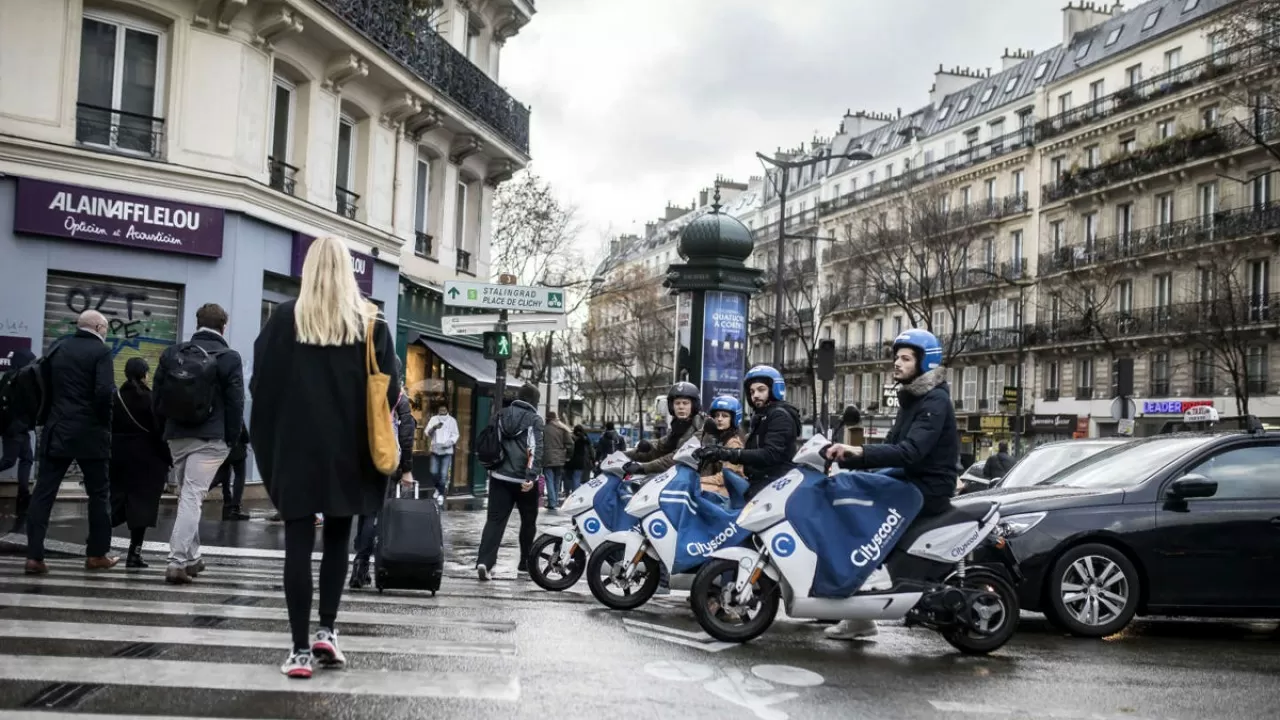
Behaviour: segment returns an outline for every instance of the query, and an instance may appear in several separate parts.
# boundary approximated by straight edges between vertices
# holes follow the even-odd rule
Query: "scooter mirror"
[[[674,456],[674,462],[683,464],[696,470],[700,466],[694,455],[695,451],[701,448],[701,444],[699,440],[695,438],[691,438],[678,449]]]
[[[611,454],[602,461],[600,465],[600,472],[620,477],[624,475],[623,468],[629,460],[625,453],[619,451]]]
[[[822,451],[833,443],[820,433],[814,435],[802,446],[793,459],[794,464],[806,466],[818,472],[824,472],[828,461],[822,455]]]

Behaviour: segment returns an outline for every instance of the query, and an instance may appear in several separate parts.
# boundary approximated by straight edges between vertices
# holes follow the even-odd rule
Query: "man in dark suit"
[[[78,317],[76,334],[55,343],[48,353],[49,374],[47,391],[48,417],[44,425],[41,446],[43,454],[27,520],[28,538],[26,573],[40,575],[49,572],[44,560],[44,542],[52,507],[63,479],[72,462],[76,462],[83,473],[85,491],[88,496],[89,533],[86,548],[85,569],[109,569],[118,562],[118,557],[108,556],[111,536],[108,467],[111,445],[111,428],[114,388],[112,354],[105,342],[109,327],[106,317],[95,311],[86,311]]]

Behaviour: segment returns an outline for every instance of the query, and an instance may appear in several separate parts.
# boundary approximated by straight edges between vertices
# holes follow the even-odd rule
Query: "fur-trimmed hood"
[[[945,368],[938,367],[918,377],[909,383],[900,387],[900,392],[915,397],[922,397],[933,389],[946,386]]]

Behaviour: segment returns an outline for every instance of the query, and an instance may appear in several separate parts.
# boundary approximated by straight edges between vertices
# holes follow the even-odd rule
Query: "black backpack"
[[[482,466],[489,470],[497,470],[506,462],[506,454],[503,441],[503,433],[500,428],[499,416],[495,416],[493,420],[484,427],[478,436],[476,442],[476,455]]]
[[[209,351],[194,342],[186,342],[165,353],[161,360],[167,375],[157,402],[161,415],[181,425],[194,426],[202,425],[212,417],[219,388],[217,357],[225,351]]]
[[[57,348],[56,343],[47,354],[18,369],[7,372],[0,380],[0,431],[25,432],[45,423],[49,412],[47,400],[51,366],[48,361]]]

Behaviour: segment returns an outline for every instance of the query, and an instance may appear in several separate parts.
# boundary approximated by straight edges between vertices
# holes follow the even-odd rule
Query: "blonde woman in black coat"
[[[377,472],[370,452],[366,414],[366,331],[372,325],[372,344],[381,373],[395,373],[396,359],[392,336],[376,307],[361,296],[352,271],[349,251],[341,239],[330,236],[313,241],[303,265],[299,298],[276,307],[255,343],[253,375],[250,386],[253,402],[249,428],[256,459],[266,490],[285,524],[284,586],[292,636],[292,652],[280,670],[292,678],[311,678],[313,659],[323,667],[342,667],[346,661],[338,646],[335,623],[347,569],[347,548],[354,516],[375,514],[381,505],[386,478]],[[311,636],[309,630],[313,588],[311,557],[314,547],[316,513],[323,513],[323,552],[319,581],[319,629]],[[393,408],[400,388],[391,382],[386,400]]]

